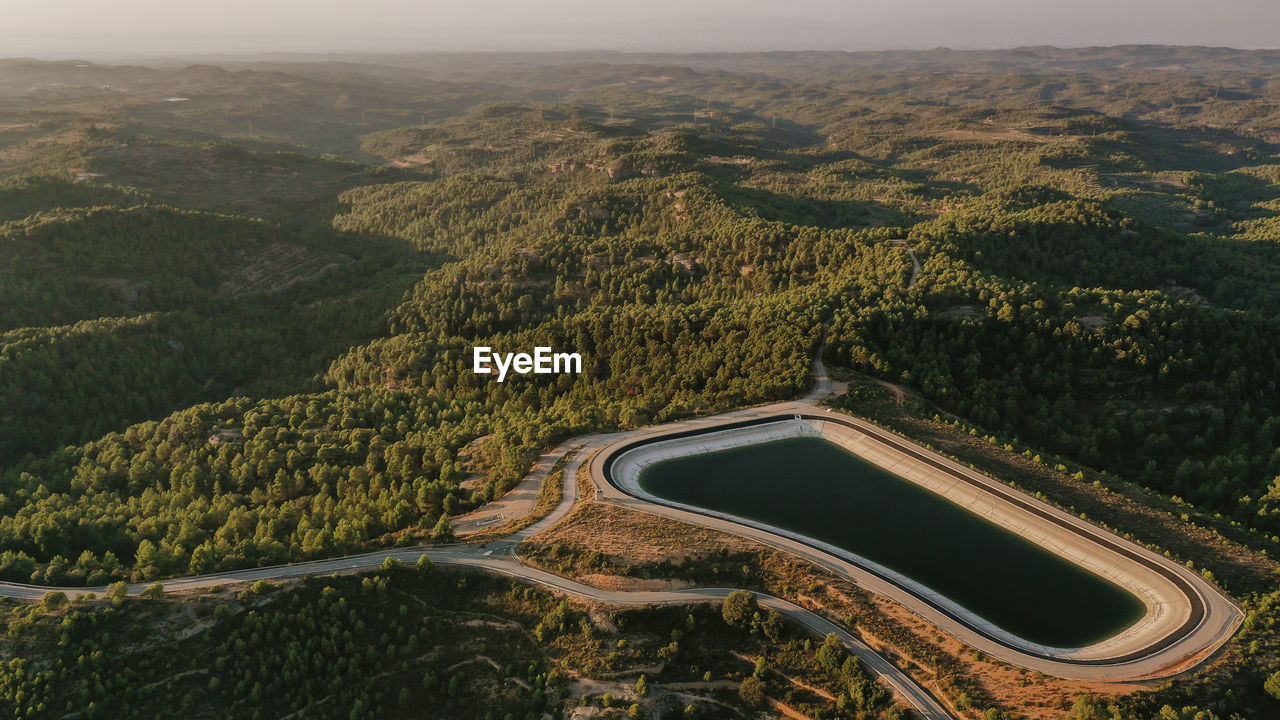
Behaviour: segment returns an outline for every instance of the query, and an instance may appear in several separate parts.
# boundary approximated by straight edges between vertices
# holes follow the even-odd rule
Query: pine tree
[[[447,514],[442,514],[439,519],[433,530],[433,537],[436,541],[445,542],[452,540],[454,537],[454,531]]]

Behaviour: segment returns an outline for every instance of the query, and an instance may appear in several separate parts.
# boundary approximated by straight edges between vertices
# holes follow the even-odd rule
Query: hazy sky
[[[699,50],[751,50],[929,48],[942,45],[961,48],[1049,44],[1069,46],[1130,43],[1202,44],[1241,47],[1280,46],[1280,0],[851,0],[419,0],[0,0],[0,56],[83,57],[150,54],[285,51],[397,51],[538,49]]]

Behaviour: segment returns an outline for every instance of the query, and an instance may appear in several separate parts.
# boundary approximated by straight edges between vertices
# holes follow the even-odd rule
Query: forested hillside
[[[1273,55],[1167,49],[1163,66],[1149,49],[1108,50],[1093,58],[1049,49],[1005,53],[557,58],[403,58],[345,65],[303,61],[161,69],[5,61],[0,140],[0,579],[56,585],[103,584],[271,564],[445,538],[448,519],[503,495],[546,448],[574,434],[634,427],[797,396],[808,387],[810,360],[823,341],[832,367],[918,391],[934,414],[1167,497],[1233,531],[1264,566],[1280,549],[1280,65]],[[471,347],[523,350],[539,344],[583,354],[583,374],[493,380],[470,372]],[[1241,692],[1223,698],[1211,680],[1186,701],[1223,720],[1268,707],[1260,661]],[[302,623],[333,603],[324,595],[281,616]],[[1142,702],[1117,706],[1117,718],[1157,718]],[[238,619],[219,648],[254,630]],[[1249,586],[1239,599],[1268,605],[1265,592]]]

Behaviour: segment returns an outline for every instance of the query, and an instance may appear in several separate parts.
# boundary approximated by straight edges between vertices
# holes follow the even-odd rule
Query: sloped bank
[[[592,477],[605,500],[742,535],[800,554],[903,604],[973,646],[1013,664],[1069,678],[1127,680],[1174,675],[1208,656],[1231,636],[1242,618],[1239,608],[1192,571],[872,425],[847,416],[817,412],[814,406],[796,402],[746,419],[701,424],[693,429],[670,428],[631,434],[605,448],[592,462]],[[654,496],[639,486],[640,471],[660,461],[796,437],[817,437],[833,443],[1121,587],[1140,599],[1147,610],[1141,619],[1114,636],[1085,647],[1052,647],[1019,638],[913,579],[849,551],[790,530]]]

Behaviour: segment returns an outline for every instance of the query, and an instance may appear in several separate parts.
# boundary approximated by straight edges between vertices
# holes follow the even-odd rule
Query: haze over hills
[[[129,0],[108,6],[83,0],[67,0],[55,6],[34,3],[9,7],[0,41],[0,56],[135,58],[173,55],[206,57],[269,52],[567,51],[608,49],[634,51],[776,51],[926,49],[936,47],[979,49],[1028,45],[1095,46],[1143,43],[1258,48],[1275,47],[1274,28],[1280,24],[1280,10],[1268,0],[1221,0],[1210,10],[1194,0],[1080,0],[1071,4],[1025,3],[1009,0],[968,0],[959,3],[936,0],[863,0],[855,4],[836,0],[795,0],[784,7],[764,0],[703,0],[697,3],[657,0],[644,3],[607,3],[565,0],[519,3],[485,0],[465,4],[395,0],[370,0],[357,9],[345,3],[229,0],[216,6],[191,6],[178,13],[168,4],[149,0]]]
[[[1245,627],[1223,650],[1167,684],[1101,685],[1024,672],[968,648],[904,608],[791,556],[741,538],[585,498],[554,532],[523,539],[520,556],[534,567],[609,589],[750,588],[800,602],[868,641],[958,718],[1215,719],[1266,717],[1280,697],[1280,451],[1280,51],[1128,44],[1114,47],[852,52],[291,53],[206,61],[0,60],[0,580],[64,587],[146,582],[450,541],[456,534],[490,543],[524,516],[484,529],[545,452],[565,441],[790,399],[808,391],[815,352],[848,387],[827,409],[866,417],[1189,568],[1245,606]],[[389,565],[377,576],[296,580],[227,592],[4,605],[0,701],[18,717],[221,717],[230,706],[265,716],[408,717],[428,706],[440,717],[621,717],[678,697],[677,717],[741,717],[785,707],[808,718],[902,718],[908,711],[858,662],[772,613],[684,607],[628,611],[554,599],[544,591],[459,570]],[[470,371],[473,346],[579,350],[584,372],[493,381]],[[526,512],[547,514],[575,479],[554,461],[541,464],[546,490],[524,488]]]

